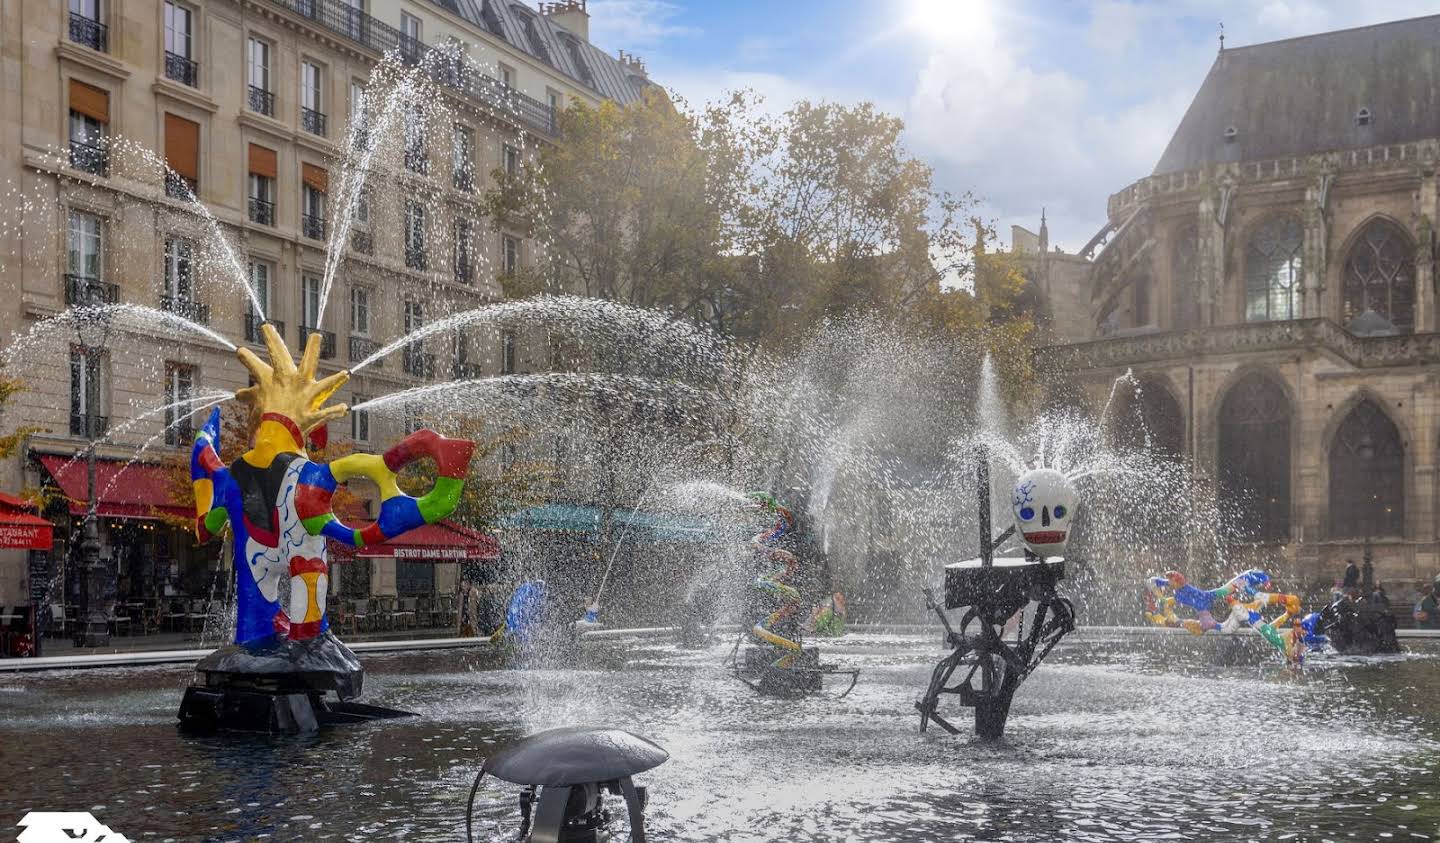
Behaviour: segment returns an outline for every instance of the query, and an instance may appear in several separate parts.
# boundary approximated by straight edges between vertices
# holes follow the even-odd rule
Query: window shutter
[[[109,92],[71,78],[70,83],[70,109],[102,123],[109,123]]]
[[[165,155],[168,166],[178,174],[198,183],[199,155],[199,124],[166,112],[165,117]]]
[[[328,193],[328,172],[324,168],[304,162],[302,166],[302,178],[305,184],[322,193]]]
[[[253,174],[274,179],[277,175],[278,170],[277,163],[277,156],[274,150],[251,143],[249,147],[249,171]]]

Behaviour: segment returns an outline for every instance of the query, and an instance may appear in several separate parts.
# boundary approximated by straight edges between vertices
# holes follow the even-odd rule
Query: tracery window
[[[1283,541],[1289,538],[1290,524],[1291,406],[1280,385],[1269,377],[1253,374],[1240,379],[1226,394],[1220,412],[1218,466],[1220,493],[1228,537],[1239,541]]]
[[[1398,225],[1383,219],[1376,219],[1366,224],[1346,256],[1342,285],[1342,322],[1347,323],[1368,308],[1387,318],[1397,329],[1407,332],[1414,329],[1415,283],[1415,249],[1410,239]]]
[[[1188,225],[1178,230],[1173,245],[1171,259],[1172,329],[1183,330],[1198,327],[1200,323],[1200,307],[1198,263],[1198,226]]]
[[[1246,321],[1290,320],[1300,317],[1301,256],[1303,233],[1300,221],[1288,215],[1276,215],[1264,221],[1254,230],[1245,246],[1246,308]]]
[[[1337,430],[1329,451],[1329,506],[1330,538],[1348,538],[1361,539],[1379,536],[1403,536],[1405,487],[1403,444],[1396,426],[1376,403],[1364,399],[1349,412]]]

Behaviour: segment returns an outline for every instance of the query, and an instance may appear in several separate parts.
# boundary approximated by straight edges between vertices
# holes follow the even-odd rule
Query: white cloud
[[[670,23],[681,11],[679,6],[665,0],[592,0],[588,5],[590,17],[590,41],[611,50],[624,49],[628,51],[652,47],[668,38],[693,36],[700,33],[697,28]]]

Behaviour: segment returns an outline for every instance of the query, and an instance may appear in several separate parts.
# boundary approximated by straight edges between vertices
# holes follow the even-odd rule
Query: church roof
[[[1264,159],[1440,137],[1440,15],[1424,17],[1222,50],[1157,164],[1155,175],[1183,171],[1205,164]]]

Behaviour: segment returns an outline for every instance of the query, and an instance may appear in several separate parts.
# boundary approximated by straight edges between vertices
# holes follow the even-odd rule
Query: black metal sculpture
[[[958,695],[962,705],[975,708],[975,735],[992,741],[1002,737],[1015,691],[1066,634],[1075,628],[1072,603],[1055,592],[1064,574],[1064,558],[1046,561],[1044,550],[1063,549],[1067,531],[1063,526],[1072,516],[1073,496],[1060,473],[1045,469],[1027,473],[1017,484],[1015,509],[1027,548],[1023,557],[995,558],[995,550],[1016,533],[1015,525],[992,539],[988,453],[982,448],[977,451],[977,492],[980,558],[946,566],[943,607],[935,601],[933,591],[925,588],[927,608],[935,612],[944,628],[946,645],[953,651],[936,665],[925,695],[914,704],[921,715],[922,733],[932,720],[953,735],[960,731],[937,711],[942,694]],[[1037,484],[1062,485],[1061,503],[1038,499]],[[1031,602],[1036,606],[1028,625],[1021,613],[1013,637],[1004,633],[1005,624]],[[958,631],[951,624],[944,610],[965,608]],[[963,666],[968,668],[959,682],[950,685],[953,674]],[[1030,530],[1032,520],[1043,529]]]

